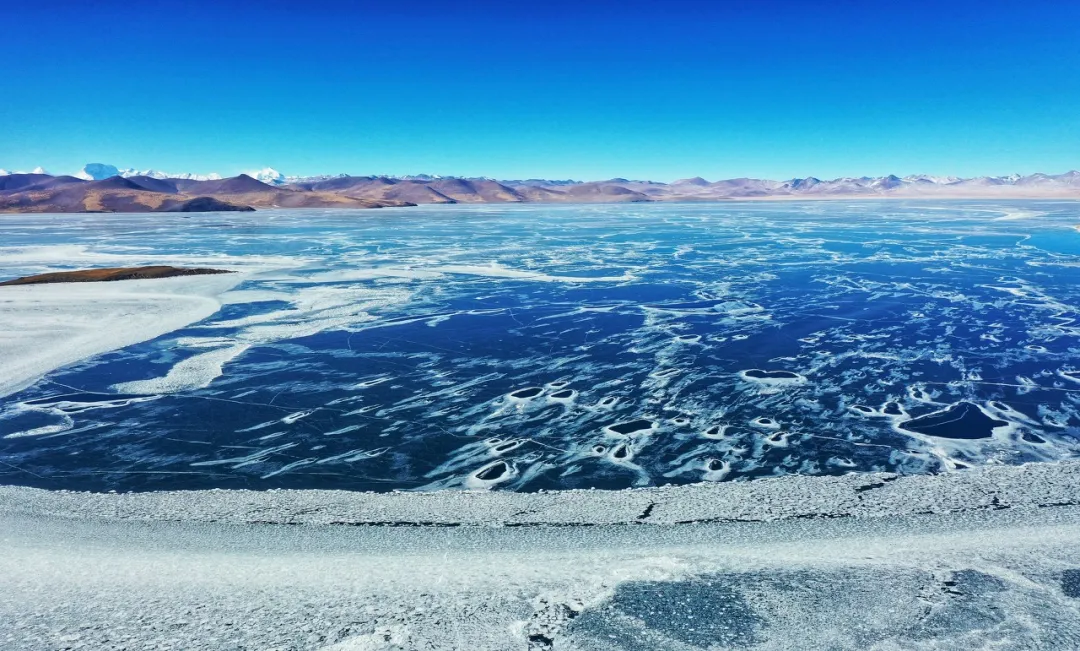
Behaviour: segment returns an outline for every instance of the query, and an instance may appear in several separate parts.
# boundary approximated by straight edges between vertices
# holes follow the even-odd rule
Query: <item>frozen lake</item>
[[[607,488],[738,479],[778,474],[841,474],[853,471],[934,472],[977,465],[1074,458],[1080,448],[1080,205],[1070,202],[739,202],[712,204],[449,206],[363,211],[293,210],[221,215],[5,215],[0,218],[0,275],[6,278],[49,270],[146,264],[213,266],[242,272],[224,276],[89,285],[0,288],[0,483],[74,489],[335,488],[372,490],[494,487],[506,489]]]

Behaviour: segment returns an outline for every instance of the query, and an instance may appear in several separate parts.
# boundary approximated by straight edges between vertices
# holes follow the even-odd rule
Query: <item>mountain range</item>
[[[32,173],[10,173],[0,170],[0,212],[128,212],[246,210],[275,207],[319,207],[370,208],[424,204],[552,202],[565,203],[595,203],[705,201],[763,199],[918,198],[1049,198],[1080,199],[1080,172],[964,178],[922,175],[821,179],[810,177],[780,181],[746,178],[710,181],[697,177],[667,183],[616,178],[602,181],[544,180],[503,180],[422,175],[405,177],[340,175],[336,176],[288,177],[271,168],[224,179],[216,175],[171,174],[150,170],[121,169],[107,164],[88,164],[75,176],[53,176],[39,169]]]
[[[149,169],[140,171],[134,168],[120,169],[113,165],[98,163],[89,163],[81,170],[72,176],[89,181],[106,179],[114,176],[118,176],[126,178],[142,176],[158,179],[166,179],[171,178],[189,180],[221,180],[221,176],[215,173],[203,175],[190,173],[172,174],[153,169]]]

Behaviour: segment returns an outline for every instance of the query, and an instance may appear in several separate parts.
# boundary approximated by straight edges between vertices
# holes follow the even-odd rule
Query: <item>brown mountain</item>
[[[176,194],[180,192],[174,181],[169,179],[162,179],[146,176],[132,176],[127,178],[136,184],[142,189],[149,191]]]
[[[521,185],[514,187],[515,191],[527,201],[532,202],[572,202],[574,199],[558,187],[548,187],[537,185]]]
[[[1080,171],[1056,175],[1040,174],[965,179],[922,175],[841,178],[826,180],[810,176],[781,181],[747,178],[710,181],[698,176],[669,183],[615,178],[602,181],[540,180],[498,181],[486,178],[353,176],[323,177],[274,186],[247,175],[218,180],[162,179],[148,176],[114,177],[90,182],[75,177],[40,174],[13,174],[0,176],[0,211],[15,212],[150,211],[193,211],[246,210],[254,208],[368,208],[425,204],[475,203],[599,203],[716,201],[762,199],[925,198],[1047,198],[1080,199]]]
[[[577,202],[596,202],[603,203],[642,202],[651,200],[648,195],[626,187],[627,181],[620,179],[618,180],[584,183],[560,188],[565,194],[567,200]]]
[[[485,179],[473,180],[453,178],[443,178],[429,182],[427,186],[439,193],[459,202],[473,203],[512,202],[523,202],[524,197],[511,188],[492,180]]]
[[[363,195],[384,200],[404,201],[416,204],[437,204],[458,203],[454,199],[421,182],[409,181],[402,181],[382,187],[372,188],[363,193]],[[355,191],[349,196],[356,196]]]
[[[197,212],[251,210],[255,207],[323,207],[370,208],[411,205],[407,200],[353,197],[337,193],[270,186],[246,175],[215,181],[197,181],[181,179],[160,179],[143,176],[123,177],[115,176],[95,181],[86,181],[72,177],[57,177],[33,174],[0,176],[0,212]]]
[[[261,182],[245,174],[241,174],[238,176],[219,180],[205,181],[195,181],[191,182],[200,194],[213,195],[259,193],[276,191],[275,187]]]
[[[318,189],[314,187],[290,186],[274,186],[264,183],[245,174],[236,177],[211,181],[189,181],[177,182],[177,188],[188,194],[199,194],[259,208],[308,208],[329,207],[352,208],[375,208],[387,206],[407,206],[412,202],[394,197],[383,197],[355,196],[343,192]]]
[[[251,210],[248,206],[234,203],[222,198],[189,196],[175,192],[165,192],[151,190],[132,180],[114,177],[100,181],[78,181],[73,183],[53,184],[41,182],[12,191],[0,191],[0,212],[148,212],[189,211],[200,206],[218,211]],[[212,203],[189,204],[193,199],[211,199]]]
[[[303,190],[332,193],[356,199],[379,202],[405,202],[414,204],[455,203],[458,201],[441,192],[426,182],[414,180],[396,179],[385,177],[357,177],[345,176],[314,183],[285,186]]]

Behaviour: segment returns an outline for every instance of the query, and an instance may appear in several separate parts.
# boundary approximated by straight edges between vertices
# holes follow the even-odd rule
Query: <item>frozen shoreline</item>
[[[882,517],[1080,505],[1080,461],[983,467],[938,475],[899,476],[888,473],[853,474],[831,477],[793,475],[745,482],[709,483],[613,491],[577,490],[525,493],[502,491],[458,491],[367,493],[332,490],[221,490],[130,493],[89,493],[47,490],[14,486],[0,486],[0,514],[27,515],[87,519],[144,520],[223,523],[470,526],[673,524],[699,522],[771,521],[805,518]]]
[[[761,649],[1074,649],[1080,647],[1080,507],[1075,506],[1078,464],[1046,464],[890,480],[884,475],[763,480],[752,483],[610,492],[584,491],[536,494],[466,493],[341,494],[329,491],[216,491],[156,494],[83,494],[0,487],[0,577],[0,646],[11,650],[78,649],[318,649],[328,651],[419,649],[621,650],[742,648]],[[326,526],[351,508],[354,523],[382,521],[408,503],[427,521],[444,508],[441,524],[591,524],[595,526]],[[760,521],[670,523],[708,516]],[[541,510],[531,515],[511,511],[531,502]],[[303,526],[267,525],[254,522],[304,522]],[[642,520],[653,526],[621,526]]]
[[[0,288],[0,398],[22,390],[53,370],[108,352],[153,339],[201,320],[215,313],[222,306],[218,296],[241,283],[245,275],[237,273],[114,282],[15,286]]]

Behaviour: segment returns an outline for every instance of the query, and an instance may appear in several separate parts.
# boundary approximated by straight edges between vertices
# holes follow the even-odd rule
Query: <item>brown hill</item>
[[[253,207],[227,203],[213,197],[197,197],[195,198],[183,200],[173,199],[168,200],[162,203],[161,210],[168,212],[211,212],[234,211],[255,211]]]
[[[572,202],[575,200],[568,195],[563,189],[533,185],[522,185],[514,188],[517,193],[529,202]]]
[[[188,179],[170,178],[166,180],[171,183],[180,193],[197,194],[200,185],[207,182],[193,179]]]
[[[420,181],[391,179],[384,177],[353,177],[354,181],[345,188],[339,191],[342,195],[364,200],[382,202],[405,202],[415,204],[429,204],[456,203],[456,200],[430,187],[427,183]]]
[[[519,202],[523,201],[524,197],[513,189],[495,181],[484,179],[475,180],[452,178],[444,178],[428,182],[427,187],[458,202],[470,203]]]
[[[177,186],[172,180],[166,179],[162,179],[146,176],[132,176],[127,179],[136,184],[141,188],[150,191],[174,194],[179,193]]]
[[[568,201],[613,203],[618,202],[640,202],[651,201],[650,196],[630,189],[619,183],[625,181],[619,180],[617,181],[607,181],[584,183],[563,188]]]
[[[142,266],[144,267],[108,268],[62,272],[56,272],[41,274],[0,282],[0,286],[61,283],[88,282],[101,282],[140,279],[153,279],[180,276],[234,273],[231,271],[206,268],[181,268],[169,266]]]
[[[276,188],[255,179],[245,174],[242,174],[236,177],[209,181],[194,181],[192,185],[184,189],[197,189],[199,194],[212,195],[269,193],[276,192]]]

